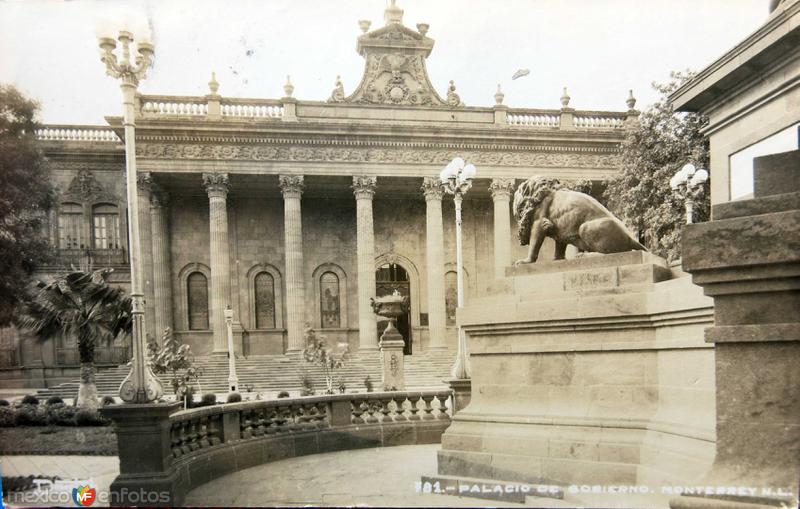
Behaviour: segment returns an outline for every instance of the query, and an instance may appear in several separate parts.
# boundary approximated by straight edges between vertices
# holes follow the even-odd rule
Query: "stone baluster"
[[[150,200],[151,226],[152,236],[153,287],[154,299],[154,313],[153,320],[154,324],[155,338],[160,341],[165,328],[173,328],[171,264],[170,257],[168,207],[168,194],[158,186],[153,185]]]
[[[495,277],[505,277],[505,268],[511,264],[511,231],[510,208],[510,200],[515,188],[515,183],[514,179],[497,178],[499,179],[493,179],[489,187],[492,195],[494,206],[494,257]]]
[[[303,333],[305,318],[305,283],[303,275],[303,258],[301,197],[304,187],[304,181],[303,176],[291,176],[281,175],[278,180],[284,199],[285,260],[286,268],[286,290],[287,318],[286,322],[289,352],[298,352],[305,347]]]
[[[203,173],[203,181],[209,200],[210,231],[211,299],[211,324],[213,332],[213,353],[224,353],[228,351],[224,311],[230,303],[230,277],[229,244],[227,208],[227,196],[229,189],[229,182],[227,173]]]
[[[410,404],[409,411],[411,415],[408,418],[409,421],[417,421],[422,419],[418,414],[419,410],[418,403],[420,401],[420,397],[418,396],[409,396],[408,399]]]
[[[421,398],[424,402],[425,405],[423,409],[425,413],[423,415],[422,420],[432,420],[435,418],[432,414],[434,410],[432,403],[434,399],[434,395],[423,395]]]
[[[445,394],[441,393],[436,395],[436,399],[439,401],[439,409],[438,419],[447,420],[450,418],[447,412],[447,402],[451,395],[445,393]]]
[[[445,295],[444,252],[442,206],[443,187],[439,178],[425,177],[422,187],[426,201],[426,243],[427,265],[428,305],[429,341],[429,349],[446,348],[446,308]]]
[[[140,250],[142,254],[141,269],[138,274],[140,283],[139,287],[144,291],[145,309],[145,333],[151,337],[155,338],[160,335],[155,330],[154,313],[153,262],[152,254],[152,234],[150,214],[150,198],[153,184],[152,175],[148,172],[138,172],[137,177]]]
[[[352,186],[356,199],[357,229],[358,298],[359,334],[359,348],[363,350],[374,350],[378,348],[376,317],[371,306],[370,299],[375,296],[376,289],[375,270],[373,215],[373,198],[377,182],[376,177],[368,176],[354,176]]]
[[[365,422],[361,416],[365,413],[364,402],[356,400],[352,400],[352,424],[364,424]]]
[[[396,407],[394,418],[395,421],[406,421],[408,420],[405,415],[405,411],[404,404],[407,398],[404,394],[403,396],[398,396],[393,398],[395,403]]]

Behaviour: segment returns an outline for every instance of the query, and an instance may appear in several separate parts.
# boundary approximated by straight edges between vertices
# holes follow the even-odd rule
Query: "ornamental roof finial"
[[[386,8],[384,12],[384,19],[387,26],[391,24],[402,24],[402,20],[404,11],[396,5],[396,0],[390,0],[390,4]]]
[[[561,97],[560,100],[563,108],[567,108],[571,99],[567,92],[567,87],[563,87],[563,92]]]
[[[633,110],[635,106],[636,102],[632,89],[630,90],[629,91],[629,95],[626,101],[627,107],[628,105],[629,110]]]
[[[219,88],[219,84],[216,79],[215,72],[212,72],[212,76],[210,81],[208,83],[209,89],[212,95],[217,95],[218,90]]]

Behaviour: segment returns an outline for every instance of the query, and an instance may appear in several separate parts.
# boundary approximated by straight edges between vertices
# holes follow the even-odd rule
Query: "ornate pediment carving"
[[[106,190],[97,180],[93,173],[86,168],[82,168],[72,180],[62,197],[62,201],[69,201],[81,203],[88,203],[104,201],[112,202],[116,202],[117,198]]]
[[[357,50],[365,59],[365,68],[359,87],[344,101],[352,103],[421,106],[448,106],[448,102],[440,97],[431,85],[427,72],[425,61],[433,47],[434,41],[423,33],[402,25],[402,10],[393,5],[387,8],[386,26],[364,34],[358,38]],[[420,24],[421,29],[427,34],[428,24]]]

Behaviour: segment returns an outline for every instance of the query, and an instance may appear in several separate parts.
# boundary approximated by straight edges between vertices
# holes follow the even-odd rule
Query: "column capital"
[[[444,187],[441,181],[438,177],[424,177],[423,183],[421,187],[427,201],[430,200],[441,200],[444,193]]]
[[[148,193],[152,190],[153,183],[152,176],[150,172],[137,172],[137,186],[138,190]]]
[[[226,197],[230,187],[228,173],[203,173],[202,178],[204,187],[210,198],[213,197]]]
[[[353,176],[352,180],[353,182],[351,186],[356,197],[356,199],[372,199],[377,185],[377,178],[373,176],[368,176],[361,175],[357,176]]]
[[[166,207],[169,203],[169,194],[160,186],[158,184],[152,183],[151,188],[150,200],[151,208],[161,208]]]
[[[304,177],[301,175],[279,175],[279,186],[282,192],[284,198],[292,198],[290,197],[300,198],[305,186],[304,183]]]
[[[493,200],[509,199],[515,190],[515,179],[511,178],[496,178],[491,181],[489,187]]]

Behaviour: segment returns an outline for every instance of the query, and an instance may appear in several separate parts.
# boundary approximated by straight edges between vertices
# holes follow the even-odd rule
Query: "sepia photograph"
[[[800,473],[800,0],[0,0],[0,472],[3,507],[480,507],[631,509],[798,509]]]

